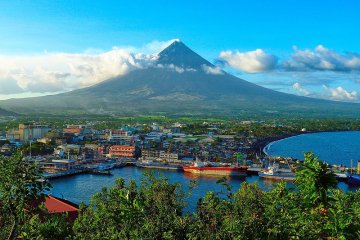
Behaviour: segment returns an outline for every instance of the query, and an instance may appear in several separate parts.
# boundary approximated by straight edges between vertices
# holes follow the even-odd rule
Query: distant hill
[[[15,113],[10,111],[5,110],[1,108],[0,109],[0,117],[5,116],[16,116],[19,115]]]
[[[0,102],[1,107],[21,113],[70,114],[111,114],[122,115],[155,114],[183,115],[188,114],[225,116],[236,116],[246,114],[254,114],[261,115],[268,114],[310,116],[360,116],[360,104],[330,101],[292,95],[271,90],[235,77],[219,69],[197,54],[180,41],[176,41],[159,53],[158,58],[154,64],[148,68],[134,70],[125,75],[110,79],[93,86],[61,94],[56,95],[23,99],[13,99]]]

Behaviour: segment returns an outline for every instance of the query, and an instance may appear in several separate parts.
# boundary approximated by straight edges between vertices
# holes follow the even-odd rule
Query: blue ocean
[[[269,156],[283,156],[292,157],[298,159],[304,159],[304,152],[313,152],[321,160],[330,164],[343,165],[350,167],[352,160],[354,168],[360,159],[360,131],[348,131],[346,132],[330,132],[312,133],[295,136],[273,142],[267,145],[264,150]]]

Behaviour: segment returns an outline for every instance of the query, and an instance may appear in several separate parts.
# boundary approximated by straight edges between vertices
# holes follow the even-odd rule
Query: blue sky
[[[178,38],[198,53],[212,62],[220,59],[226,70],[242,78],[276,90],[315,97],[329,98],[336,100],[359,101],[360,88],[359,65],[356,61],[360,58],[360,1],[275,1],[168,1],[25,1],[0,1],[0,62],[6,61],[7,70],[0,68],[0,99],[17,96],[29,96],[66,91],[103,80],[102,78],[88,81],[79,72],[75,77],[80,84],[67,84],[74,79],[66,79],[66,88],[56,87],[57,75],[62,76],[70,71],[63,58],[76,58],[75,65],[89,60],[79,58],[79,55],[97,55],[100,61],[108,61],[106,53],[110,52],[125,59],[124,53],[114,52],[114,48],[124,49],[128,52],[148,52],[165,45],[171,39]],[[43,78],[41,84],[51,87],[39,89],[36,78]],[[117,71],[113,71],[100,76],[110,76]],[[50,85],[46,80],[51,70]],[[255,61],[259,66],[250,65]],[[326,63],[320,66],[319,62]],[[96,60],[91,66],[96,65]]]

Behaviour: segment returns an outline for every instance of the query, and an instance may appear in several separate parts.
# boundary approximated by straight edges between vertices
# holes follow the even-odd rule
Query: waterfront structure
[[[135,146],[121,145],[114,145],[109,148],[109,155],[110,157],[125,158],[133,158],[135,155]]]
[[[75,162],[77,161],[70,159],[55,159],[50,162],[46,162],[41,164],[41,168],[46,172],[52,173],[57,172],[63,171],[67,171],[71,170],[75,168]]]

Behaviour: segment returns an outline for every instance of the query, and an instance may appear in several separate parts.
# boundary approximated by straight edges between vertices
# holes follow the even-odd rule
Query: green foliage
[[[304,163],[298,167],[294,189],[288,188],[285,182],[278,183],[271,191],[262,191],[257,184],[243,183],[238,191],[233,192],[226,179],[221,179],[217,182],[223,185],[225,192],[218,193],[209,192],[203,197],[199,199],[195,212],[191,213],[184,212],[186,195],[179,184],[170,183],[166,178],[147,174],[143,177],[139,186],[132,180],[127,183],[121,178],[117,180],[115,186],[109,189],[105,188],[92,197],[89,206],[81,205],[79,216],[74,223],[68,222],[64,216],[50,216],[40,217],[35,213],[24,217],[19,227],[22,238],[27,239],[201,239],[333,239],[360,239],[360,191],[345,193],[337,189],[334,175],[329,169],[327,165],[321,162],[311,153],[306,153]],[[0,227],[2,231],[10,231],[14,216],[4,214],[10,209],[1,207]],[[13,172],[6,172],[11,175],[18,176]],[[7,238],[3,233],[0,237]],[[20,215],[25,213],[20,211]]]
[[[326,207],[332,199],[331,195],[331,191],[337,186],[335,175],[327,165],[325,162],[319,161],[317,157],[314,157],[314,153],[308,152],[303,155],[305,156],[303,165],[301,170],[296,172],[296,179],[297,185],[302,193],[303,193],[304,199],[308,204],[313,205],[323,205],[320,207]]]
[[[0,157],[0,198],[2,219],[5,225],[10,224],[10,232],[1,232],[2,236],[9,234],[10,238],[17,238],[19,228],[27,222],[32,213],[33,213],[37,210],[32,203],[44,196],[43,191],[45,190],[49,190],[49,185],[45,182],[39,180],[41,177],[41,173],[38,167],[33,163],[25,161],[19,153],[18,153],[11,157]],[[9,227],[5,227],[6,230]]]
[[[191,218],[183,217],[182,212],[184,205],[184,196],[180,189],[180,184],[170,184],[167,179],[160,177],[156,179],[153,175],[149,175],[142,179],[142,185],[138,188],[133,180],[126,186],[123,179],[118,179],[115,187],[110,189],[105,188],[99,193],[93,196],[88,207],[82,206],[79,216],[74,225],[74,231],[77,238],[82,239],[181,239],[185,237]]]
[[[72,235],[72,227],[71,223],[67,220],[67,216],[63,214],[61,215],[45,215],[41,217],[37,214],[36,214],[23,226],[22,231],[21,237],[24,239],[48,240],[62,240],[69,239]]]

